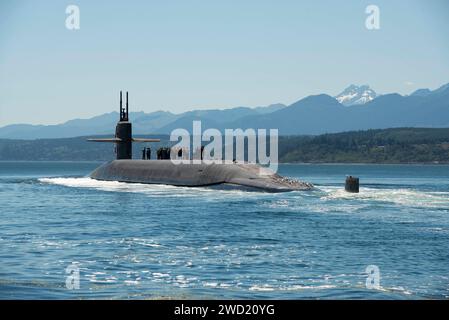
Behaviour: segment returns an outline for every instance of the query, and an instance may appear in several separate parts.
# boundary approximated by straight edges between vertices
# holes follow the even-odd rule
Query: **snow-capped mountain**
[[[373,90],[367,85],[363,85],[359,86],[355,85],[351,85],[345,89],[345,90],[335,97],[340,103],[346,106],[361,105],[371,101],[377,97],[377,93]]]

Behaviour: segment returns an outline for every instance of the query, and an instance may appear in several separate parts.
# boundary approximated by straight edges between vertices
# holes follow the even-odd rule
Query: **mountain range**
[[[241,107],[226,109],[195,110],[177,114],[165,111],[158,111],[149,113],[141,112],[130,112],[130,119],[133,123],[133,133],[138,134],[169,134],[173,129],[184,128],[191,132],[193,120],[202,120],[202,130],[209,128],[216,128],[220,130],[227,128],[235,129],[260,128],[278,128],[281,135],[311,135],[355,130],[378,129],[400,127],[449,127],[449,83],[435,90],[420,89],[405,97],[396,93],[379,95],[367,85],[360,86],[352,85],[335,97],[325,94],[313,95],[302,99],[290,105],[276,104],[257,108]],[[58,125],[40,125],[18,124],[10,125],[0,128],[0,138],[13,139],[64,138],[79,136],[113,134],[116,123],[119,117],[118,112],[111,112],[88,119],[74,119]]]

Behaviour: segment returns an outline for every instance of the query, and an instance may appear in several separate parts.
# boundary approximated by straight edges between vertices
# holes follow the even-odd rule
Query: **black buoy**
[[[359,193],[359,178],[351,176],[347,176],[346,178],[345,185],[345,191],[353,193]]]

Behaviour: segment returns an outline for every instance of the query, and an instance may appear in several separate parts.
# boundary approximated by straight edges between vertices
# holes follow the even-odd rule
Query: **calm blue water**
[[[295,299],[306,298],[405,299],[449,297],[449,166],[343,165],[285,165],[280,167],[280,174],[313,182],[317,187],[316,191],[272,194],[234,190],[220,191],[204,188],[182,188],[166,186],[100,182],[84,177],[100,163],[41,162],[0,162],[0,298],[60,299],[65,298],[121,298],[144,299],[173,298],[271,298]],[[80,268],[80,290],[66,289],[66,268],[73,263]],[[342,190],[346,174],[359,175],[362,186],[360,194],[347,194]],[[366,289],[367,265],[377,265],[380,271],[380,288]]]

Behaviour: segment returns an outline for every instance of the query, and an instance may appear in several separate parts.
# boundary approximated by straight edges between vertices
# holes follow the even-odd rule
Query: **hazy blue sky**
[[[76,118],[86,118],[117,109],[119,89],[130,91],[130,104],[133,111],[141,110],[149,112],[161,109],[177,113],[195,108],[219,108],[266,105],[279,102],[289,104],[310,94],[323,93],[336,94],[349,84],[367,84],[380,93],[398,92],[405,95],[420,87],[435,88],[449,81],[449,0],[417,1],[410,0],[366,1],[187,1],[13,1],[1,0],[0,6],[0,126],[13,123],[53,124]],[[78,4],[81,15],[81,30],[71,31],[65,28],[66,5]],[[366,30],[365,25],[365,9],[370,3],[380,7],[380,30]]]

